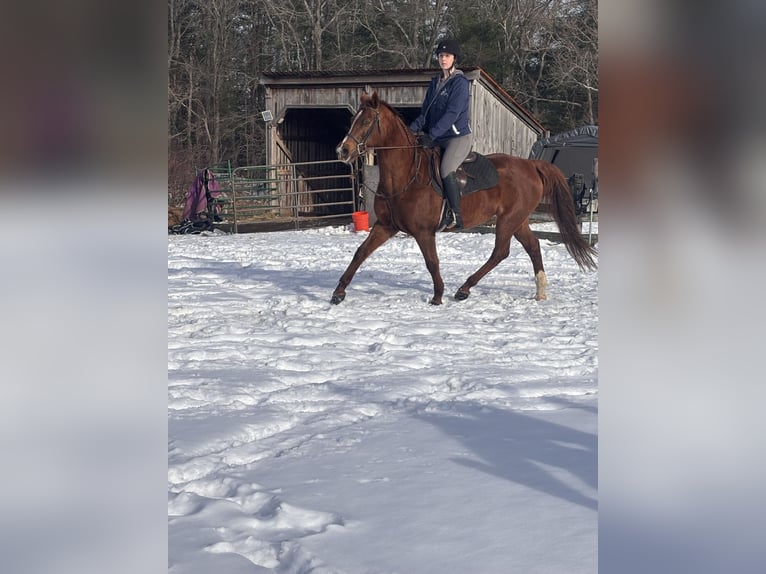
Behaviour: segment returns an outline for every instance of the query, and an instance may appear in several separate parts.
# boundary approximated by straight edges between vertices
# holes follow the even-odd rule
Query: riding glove
[[[430,148],[435,146],[434,142],[428,134],[424,133],[420,133],[416,135],[416,140],[418,144],[425,148]]]

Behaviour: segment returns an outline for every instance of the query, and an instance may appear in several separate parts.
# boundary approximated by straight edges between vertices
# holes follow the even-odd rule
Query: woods
[[[265,129],[259,113],[264,107],[264,90],[258,83],[262,71],[426,69],[437,67],[432,52],[438,38],[444,35],[454,36],[462,43],[462,66],[480,66],[554,134],[584,124],[598,124],[598,37],[596,0],[395,0],[168,0],[168,160],[169,192],[183,192],[194,174],[194,168],[229,161],[236,165],[255,165],[265,163]]]

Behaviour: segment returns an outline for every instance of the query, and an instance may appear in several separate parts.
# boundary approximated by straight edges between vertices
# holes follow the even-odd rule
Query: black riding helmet
[[[457,60],[460,56],[460,46],[457,40],[450,38],[442,39],[438,42],[435,50],[435,54],[438,58],[438,54],[443,52],[454,55]]]

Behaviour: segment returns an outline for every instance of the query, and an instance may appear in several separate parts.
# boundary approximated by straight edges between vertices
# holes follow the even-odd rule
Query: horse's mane
[[[399,111],[394,108],[387,102],[383,100],[379,100],[379,104],[387,108],[402,124],[406,125],[404,118]]]
[[[387,102],[379,98],[379,106],[384,107],[389,111],[390,111],[395,120],[399,123],[399,126],[405,134],[408,141],[412,141],[414,135],[410,129],[404,118],[400,112],[394,108]]]

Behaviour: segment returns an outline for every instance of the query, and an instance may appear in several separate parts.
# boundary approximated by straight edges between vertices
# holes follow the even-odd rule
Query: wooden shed
[[[264,72],[260,81],[266,88],[266,107],[272,119],[267,122],[270,135],[268,143],[267,163],[273,164],[334,159],[334,150],[345,134],[358,107],[361,91],[377,91],[380,97],[398,110],[408,122],[417,116],[431,78],[440,72],[435,69],[415,70],[342,71]],[[466,76],[471,82],[471,123],[475,136],[474,149],[481,153],[503,152],[526,158],[536,140],[546,132],[542,125],[483,70],[478,67],[462,68]]]
[[[336,159],[335,150],[347,131],[358,107],[361,91],[377,91],[379,96],[391,105],[409,122],[417,116],[431,78],[441,71],[437,69],[408,70],[266,72],[260,77],[265,89],[266,110],[262,113],[267,126],[267,164],[272,165],[324,161],[315,168],[324,175],[341,174],[349,168],[339,163],[326,163]],[[483,153],[502,152],[526,158],[537,139],[547,133],[542,125],[479,67],[467,67],[462,70],[471,83],[471,126],[474,133],[474,150]]]

